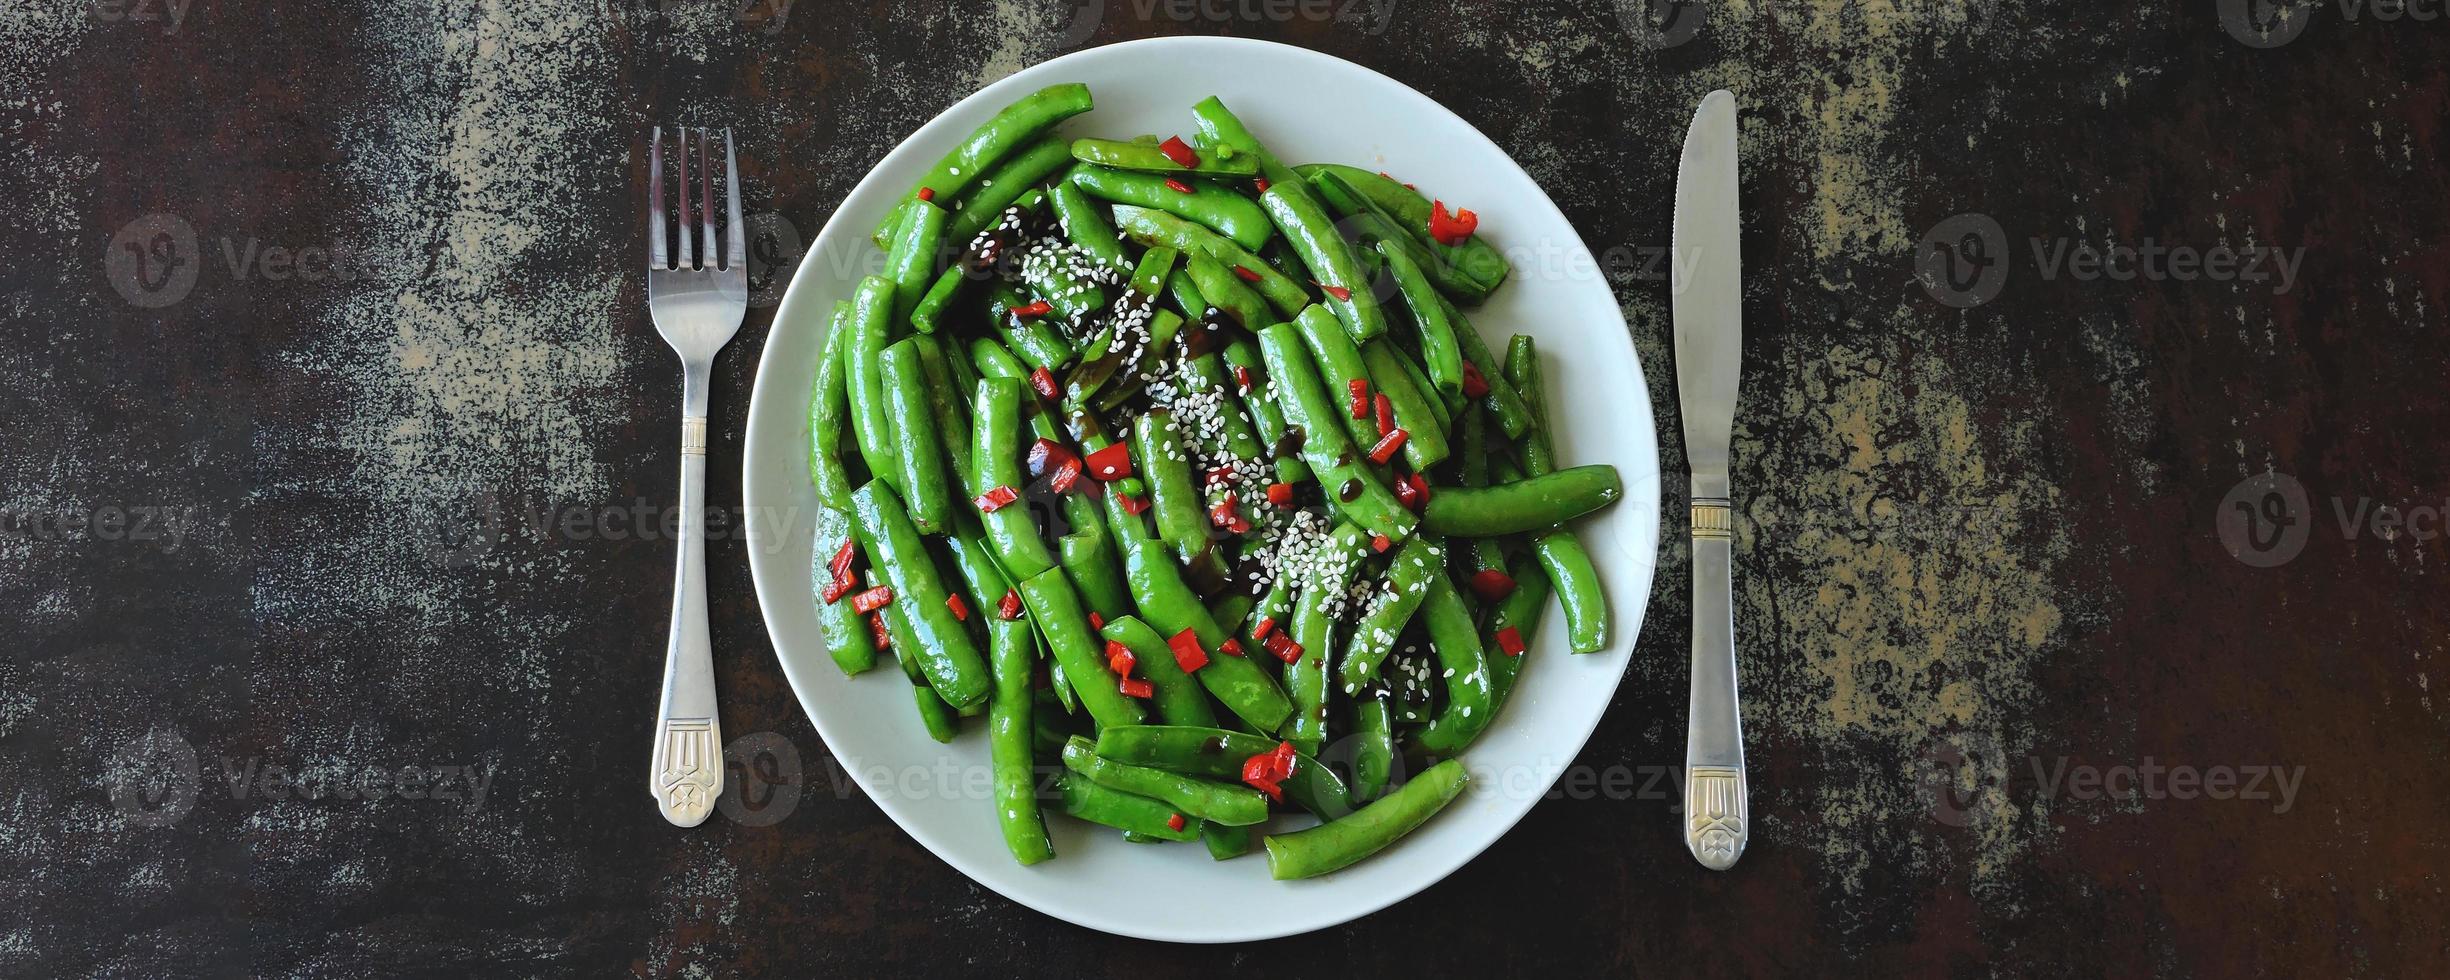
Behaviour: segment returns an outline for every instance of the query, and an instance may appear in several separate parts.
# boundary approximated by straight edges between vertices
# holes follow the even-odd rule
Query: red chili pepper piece
[[[829,562],[829,569],[836,580],[847,580],[852,565],[855,559],[854,540],[847,537]]]
[[[1203,488],[1212,488],[1217,486],[1230,484],[1233,476],[1233,470],[1227,466],[1220,466],[1209,469],[1204,475],[1203,482]]]
[[[1089,454],[1085,459],[1088,474],[1099,481],[1110,482],[1130,476],[1133,472],[1128,443],[1118,441]]]
[[[918,199],[922,201],[932,201],[935,195],[934,188],[923,186],[918,189],[917,194]]]
[[[1409,478],[1397,480],[1392,488],[1400,505],[1409,510],[1418,510],[1421,503],[1418,490]]]
[[[1230,656],[1241,657],[1246,656],[1237,639],[1229,637],[1219,648],[1219,652]]]
[[[830,605],[835,603],[858,587],[855,579],[847,577],[833,579],[825,588],[823,594],[824,603]]]
[[[891,636],[884,617],[880,615],[869,616],[873,648],[881,650],[891,647]]]
[[[1514,626],[1508,626],[1496,632],[1495,637],[1501,650],[1509,656],[1520,656],[1525,652],[1526,646],[1518,628]]]
[[[1129,678],[1136,666],[1136,656],[1125,646],[1119,642],[1109,640],[1105,650],[1110,668],[1120,677]]]
[[[1377,534],[1371,540],[1371,546],[1374,552],[1383,553],[1392,548],[1392,541],[1387,535]]]
[[[1442,201],[1433,201],[1433,209],[1428,222],[1428,229],[1433,239],[1443,245],[1452,247],[1461,245],[1475,232],[1478,222],[1477,214],[1468,209],[1459,209],[1450,217]]]
[[[1272,772],[1279,780],[1291,777],[1296,761],[1296,751],[1289,741],[1281,741],[1271,755]]]
[[[1033,441],[1026,454],[1027,471],[1032,478],[1043,478],[1048,476],[1066,460],[1077,460],[1077,455],[1064,445],[1053,440],[1041,438]]]
[[[1304,648],[1291,638],[1289,632],[1278,630],[1263,641],[1269,653],[1288,664],[1294,663],[1300,659]]]
[[[1279,780],[1275,775],[1271,753],[1263,753],[1247,758],[1243,766],[1242,779],[1244,783],[1265,793],[1273,800],[1280,803],[1284,800]]]
[[[1056,380],[1048,369],[1040,367],[1033,370],[1029,377],[1030,387],[1043,398],[1052,400],[1058,396],[1059,388]]]
[[[1391,400],[1382,392],[1374,397],[1374,412],[1379,433],[1382,438],[1396,428]]]
[[[1186,673],[1194,672],[1209,663],[1209,656],[1192,630],[1186,629],[1168,640],[1168,644],[1178,666]]]
[[[969,617],[969,611],[965,602],[958,593],[947,595],[946,604],[958,620],[966,622]]]
[[[1462,390],[1469,398],[1478,398],[1487,395],[1490,391],[1489,385],[1475,363],[1466,360],[1463,364],[1463,373]]]
[[[1256,190],[1260,193],[1264,193],[1268,190],[1270,183],[1267,179],[1263,177],[1255,178],[1255,184]]]
[[[1230,492],[1223,495],[1216,504],[1209,509],[1208,516],[1212,524],[1217,527],[1231,529],[1235,524],[1243,523],[1238,513],[1238,497]]]
[[[1411,491],[1413,503],[1407,506],[1417,509],[1425,506],[1431,495],[1431,489],[1427,480],[1422,474],[1416,472],[1406,476],[1402,484]]]
[[[1357,379],[1348,380],[1349,409],[1351,417],[1355,419],[1368,419],[1372,406],[1367,379]]]
[[[1256,272],[1246,267],[1239,265],[1234,265],[1231,270],[1241,278],[1250,282],[1257,282],[1261,280],[1261,276]]]
[[[1158,146],[1160,151],[1176,164],[1186,168],[1196,168],[1199,164],[1199,158],[1192,148],[1177,136],[1170,136]]]
[[[1170,829],[1178,832],[1184,830],[1187,824],[1185,816],[1179,812],[1170,813],[1166,823]]]
[[[998,606],[998,614],[1000,619],[1008,621],[1019,619],[1022,608],[1022,601],[1016,590],[1011,590],[1001,601]]]
[[[1269,484],[1266,494],[1268,501],[1273,505],[1280,508],[1290,508],[1294,505],[1295,489],[1291,483],[1278,482]]]
[[[1351,297],[1351,290],[1342,286],[1318,283],[1324,292],[1340,301],[1349,301]]]
[[[1177,179],[1171,178],[1166,178],[1163,183],[1170,189],[1186,195],[1194,193],[1193,188]]]
[[[888,586],[880,585],[861,592],[852,597],[853,609],[860,614],[872,613],[890,603],[894,595],[893,590]]]
[[[1401,428],[1396,428],[1385,435],[1373,446],[1368,455],[1375,464],[1384,465],[1389,461],[1408,439],[1408,432]]]
[[[1051,302],[1040,300],[1023,305],[1008,307],[1009,311],[1017,316],[1028,317],[1042,316],[1052,311]]]
[[[1093,610],[1089,612],[1088,617],[1093,630],[1102,630],[1104,623],[1104,619],[1101,614]]]
[[[999,486],[990,489],[973,499],[973,503],[981,513],[993,513],[1017,501],[1020,495],[1015,489],[1007,486]]]
[[[1254,639],[1265,643],[1276,628],[1276,623],[1272,617],[1264,617],[1253,627],[1252,634]]]
[[[1150,505],[1146,500],[1127,494],[1117,492],[1117,503],[1126,514],[1136,516],[1145,512]]]
[[[1049,482],[1049,489],[1058,494],[1069,493],[1081,477],[1083,464],[1076,458],[1066,460],[1057,466]]]
[[[1143,679],[1125,678],[1119,681],[1118,689],[1121,693],[1130,697],[1146,699],[1151,697],[1153,693],[1153,685],[1148,681]]]
[[[1252,372],[1247,366],[1237,365],[1234,369],[1234,375],[1240,394],[1247,395],[1252,390],[1253,380]]]
[[[1515,590],[1517,582],[1504,572],[1496,569],[1485,569],[1473,574],[1469,584],[1470,589],[1483,600],[1493,602],[1503,598]]]

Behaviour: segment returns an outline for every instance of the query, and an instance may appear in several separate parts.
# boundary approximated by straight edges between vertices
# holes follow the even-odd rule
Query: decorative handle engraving
[[[1717,766],[1701,766],[1688,769],[1685,794],[1687,813],[1686,845],[1695,858],[1707,868],[1725,870],[1733,866],[1746,845],[1746,789],[1743,769]]]
[[[1691,504],[1690,515],[1691,537],[1698,538],[1732,539],[1732,510],[1731,501],[1725,498],[1695,498]]]
[[[664,727],[657,744],[655,794],[668,820],[683,827],[699,824],[708,816],[720,791],[723,771],[719,734],[714,718],[671,718]]]
[[[708,418],[685,416],[683,420],[681,453],[685,455],[705,456],[707,451]]]

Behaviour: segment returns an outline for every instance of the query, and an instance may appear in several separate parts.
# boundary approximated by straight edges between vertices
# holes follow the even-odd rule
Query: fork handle
[[[1691,506],[1692,594],[1691,680],[1685,784],[1685,840],[1689,851],[1706,869],[1731,869],[1744,850],[1749,834],[1747,790],[1733,636],[1731,584],[1732,507],[1730,499],[1695,497]]]
[[[724,768],[713,673],[705,584],[705,487],[707,420],[701,407],[698,414],[683,415],[679,512],[679,549],[664,681],[656,725],[650,788],[664,817],[675,826],[693,827],[707,819],[723,786]]]

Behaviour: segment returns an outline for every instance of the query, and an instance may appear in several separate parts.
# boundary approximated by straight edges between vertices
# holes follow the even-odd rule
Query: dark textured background
[[[1678,44],[1602,5],[1338,1],[1331,7],[1117,5],[1095,21],[1060,3],[793,5],[783,12],[664,2],[32,3],[0,10],[0,312],[0,646],[0,973],[345,975],[416,970],[574,974],[1439,972],[2438,975],[2450,966],[2450,725],[2444,718],[2445,321],[2450,22],[2326,3],[2293,41],[2257,48],[2224,29],[2218,2],[2140,6],[1763,3],[1716,11]],[[1634,793],[1550,801],[1450,880],[1353,926],[1247,949],[1190,949],[1118,939],[1059,923],[982,890],[913,844],[833,770],[771,659],[737,538],[711,549],[725,732],[765,747],[746,807],[686,833],[664,826],[638,787],[665,623],[669,544],[558,530],[482,534],[490,508],[567,513],[671,498],[674,366],[645,320],[634,214],[642,130],[675,120],[738,127],[761,220],[809,236],[872,161],[932,114],[982,83],[1086,43],[1189,31],[1275,38],[1368,63],[1432,95],[1490,134],[1539,178],[1598,252],[1663,246],[1678,139],[1700,94],[1729,86],[1744,104],[1749,304],[1738,585],[1757,831],[1737,871],[1705,874],[1680,850],[1664,768],[1681,759],[1685,573],[1676,512],[1632,672],[1580,762],[1635,773]],[[2303,249],[2294,281],[2116,281],[2045,270],[2033,243]],[[272,797],[223,777],[251,765],[339,780],[370,769],[469,765],[491,776],[483,801]],[[1924,232],[1965,212],[1995,218],[2011,258],[1997,299],[1958,311],[1915,280]],[[2048,773],[2144,764],[2297,772],[2291,799],[2102,798]],[[1633,262],[1617,283],[1652,381],[1668,469],[1680,465],[1662,283]],[[712,500],[736,502],[740,423],[769,311],[758,310],[718,367]],[[2265,507],[2259,473],[2289,477],[2267,513],[2302,530],[2271,568],[2233,558],[2215,522],[2234,503]],[[105,262],[177,220],[194,284],[150,292]],[[227,260],[249,244],[349,256],[310,275]],[[2413,525],[2341,529],[2362,504],[2395,505]],[[769,797],[796,757],[804,793]]]

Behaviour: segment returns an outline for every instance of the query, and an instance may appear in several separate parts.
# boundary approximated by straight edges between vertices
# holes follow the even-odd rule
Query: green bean
[[[951,201],[1004,157],[1068,117],[1089,111],[1095,105],[1088,87],[1079,83],[1065,83],[1049,86],[1006,106],[939,159],[903,199],[908,200],[926,196],[937,201]],[[873,237],[882,240],[892,222],[891,215]]]
[[[1386,789],[1392,770],[1394,752],[1390,704],[1385,696],[1372,696],[1358,699],[1353,706],[1355,749],[1351,765],[1353,770],[1352,793],[1356,802],[1366,803],[1379,797]]]
[[[871,631],[845,595],[828,604],[821,595],[831,578],[829,561],[841,545],[852,540],[855,532],[851,518],[845,507],[820,499],[817,505],[813,547],[812,582],[818,594],[813,597],[815,611],[829,655],[845,675],[857,675],[877,666]]]
[[[1379,440],[1374,413],[1366,407],[1357,418],[1349,409],[1348,396],[1356,381],[1367,391],[1374,391],[1368,366],[1361,349],[1339,323],[1318,307],[1312,307],[1293,321],[1303,341],[1314,357],[1327,391],[1331,408],[1348,409],[1335,412],[1336,418],[1357,447],[1370,447]]]
[[[1271,185],[1259,198],[1262,206],[1326,293],[1325,302],[1355,342],[1364,342],[1383,336],[1387,330],[1385,315],[1373,287],[1347,243],[1305,183],[1297,181]]]
[[[1071,165],[1068,152],[1060,138],[1049,137],[1032,144],[1002,162],[968,194],[961,199],[949,229],[951,242],[967,243],[1000,220],[1004,211],[1031,188]]]
[[[1302,652],[1285,670],[1285,682],[1294,707],[1293,716],[1285,732],[1287,739],[1305,751],[1315,752],[1325,739],[1328,707],[1327,684],[1328,665],[1334,652],[1336,621],[1332,608],[1340,602],[1350,582],[1362,563],[1365,531],[1355,524],[1343,523],[1328,535],[1326,542],[1313,557],[1312,577],[1298,584],[1289,630]]]
[[[1476,304],[1484,300],[1494,286],[1479,282],[1457,268],[1438,252],[1435,241],[1408,233],[1400,221],[1334,173],[1308,173],[1307,178],[1317,193],[1363,243],[1389,243],[1399,248],[1420,268],[1439,291]],[[1296,171],[1307,171],[1321,165],[1304,165]]]
[[[928,680],[945,701],[958,709],[978,704],[986,698],[989,681],[985,662],[962,621],[953,614],[946,601],[948,594],[933,559],[899,499],[873,481],[852,492],[853,513],[863,540],[874,554],[873,570],[881,572],[894,592],[892,603],[906,609],[918,649],[899,651],[914,658]]]
[[[1400,226],[1424,251],[1440,260],[1434,264],[1423,262],[1424,267],[1448,266],[1479,287],[1482,295],[1504,282],[1510,270],[1506,259],[1500,252],[1475,236],[1467,238],[1461,246],[1446,246],[1428,233],[1433,201],[1409,187],[1384,175],[1357,168],[1333,164],[1310,164],[1293,169],[1315,180],[1322,174],[1332,173]]]
[[[1300,832],[1267,836],[1263,841],[1268,853],[1271,876],[1277,880],[1308,878],[1339,870],[1372,855],[1420,825],[1459,795],[1468,778],[1460,760],[1449,759],[1429,768],[1396,791],[1350,815]]]
[[[1195,674],[1208,691],[1243,721],[1262,731],[1275,731],[1293,710],[1282,689],[1248,656],[1235,656],[1221,649],[1228,635],[1209,615],[1161,544],[1142,533],[1139,518],[1122,512],[1117,493],[1105,494],[1108,526],[1123,556],[1126,576],[1144,619],[1167,638],[1190,629],[1211,661]]]
[[[1425,370],[1434,383],[1440,399],[1461,398],[1464,381],[1462,352],[1451,321],[1445,316],[1443,304],[1419,266],[1399,248],[1387,242],[1381,242],[1375,247],[1385,260],[1415,325]]]
[[[949,215],[943,209],[930,202],[912,199],[903,205],[905,215],[898,225],[892,248],[888,251],[883,275],[896,285],[893,323],[909,322],[913,312],[931,285]]]
[[[1595,464],[1564,469],[1513,483],[1482,488],[1457,487],[1437,488],[1423,508],[1420,524],[1432,532],[1448,536],[1487,537],[1528,531],[1560,524],[1606,506],[1622,496],[1622,483],[1613,465]]]
[[[1338,683],[1347,696],[1356,695],[1363,686],[1376,679],[1381,661],[1393,650],[1393,645],[1439,581],[1445,579],[1440,546],[1425,534],[1410,541],[1395,554],[1386,572],[1385,589],[1356,623],[1338,667]]]
[[[1515,582],[1515,590],[1498,601],[1489,611],[1483,631],[1486,649],[1498,649],[1501,653],[1489,657],[1492,678],[1491,713],[1499,710],[1511,692],[1550,595],[1550,581],[1534,558],[1517,559],[1509,573]],[[1497,636],[1511,626],[1526,649],[1526,654],[1505,655]]]
[[[1154,768],[1127,764],[1099,756],[1091,739],[1075,737],[1068,741],[1061,755],[1065,767],[1103,786],[1166,803],[1188,817],[1231,826],[1246,826],[1264,821],[1268,815],[1268,800],[1257,791],[1248,787],[1212,782]]]
[[[1207,305],[1220,310],[1246,329],[1253,330],[1275,321],[1270,307],[1264,297],[1230,269],[1207,255],[1194,253],[1186,260],[1184,272]]]
[[[1277,448],[1282,445],[1287,434],[1285,414],[1275,398],[1266,396],[1267,369],[1260,349],[1248,338],[1236,337],[1223,350],[1224,360],[1235,368],[1248,373],[1248,387],[1237,385],[1242,404],[1252,420],[1262,444],[1268,454],[1274,457],[1278,481],[1297,485],[1309,479],[1310,471],[1297,453],[1278,454]]]
[[[1190,455],[1180,443],[1169,410],[1153,409],[1135,420],[1132,453],[1149,485],[1151,508],[1160,539],[1166,541],[1185,564],[1190,565],[1213,548],[1209,525],[1190,463]]]
[[[1018,444],[1021,383],[1010,379],[992,378],[980,381],[974,400],[973,484],[984,489],[1007,487],[1018,491],[1026,486],[1019,463]],[[989,541],[995,546],[1001,565],[1010,575],[1026,579],[1033,578],[1055,566],[1055,559],[1043,544],[1025,501],[1016,500],[1013,504],[980,513]]]
[[[1532,551],[1553,584],[1567,623],[1570,650],[1578,655],[1606,650],[1609,642],[1609,611],[1599,575],[1585,547],[1571,529],[1560,526],[1539,534],[1532,539]],[[1509,342],[1506,371],[1533,413],[1536,425],[1519,447],[1525,471],[1533,477],[1543,476],[1555,470],[1555,459],[1541,373],[1533,340],[1520,334]]]
[[[1189,841],[1199,837],[1200,823],[1186,820],[1181,830],[1174,829],[1169,822],[1178,812],[1166,803],[1102,786],[1076,772],[1066,771],[1058,779],[1063,810],[1076,818],[1122,830],[1127,833],[1169,841]]]
[[[1441,404],[1433,402],[1411,379],[1392,343],[1382,338],[1362,346],[1361,353],[1376,391],[1388,398],[1395,424],[1407,432],[1408,437],[1401,451],[1415,472],[1423,472],[1448,458],[1450,450]]]
[[[1293,324],[1277,324],[1259,332],[1272,386],[1286,411],[1288,422],[1304,432],[1302,455],[1341,513],[1370,532],[1398,539],[1409,536],[1418,523],[1371,470],[1336,422],[1334,410]]]
[[[1070,181],[1090,194],[1110,202],[1162,210],[1211,229],[1244,248],[1256,250],[1265,245],[1272,233],[1268,215],[1248,198],[1205,181],[1187,182],[1169,177],[1083,165],[1072,170]],[[1188,192],[1177,190],[1176,186],[1191,188]]]
[[[896,343],[883,352],[880,365],[885,382],[886,405],[897,423],[894,432],[895,485],[902,487],[910,518],[922,534],[941,535],[949,528],[955,510],[954,498],[946,477],[947,455],[934,416],[929,380],[915,336]]]
[[[1489,390],[1483,401],[1502,431],[1510,438],[1520,439],[1535,424],[1530,409],[1503,373],[1478,331],[1460,311],[1441,297],[1440,306],[1452,325],[1467,367],[1480,373]]]
[[[1258,172],[1258,160],[1226,150],[1197,153],[1196,164],[1187,167],[1166,155],[1153,143],[1085,138],[1072,141],[1071,155],[1082,163],[1117,169],[1159,174],[1190,174],[1231,177],[1250,177]]]
[[[1117,233],[1101,208],[1070,179],[1059,179],[1052,184],[1049,197],[1065,236],[1106,266],[1117,269],[1129,268],[1130,262]]]
[[[976,521],[958,521],[947,546],[965,583],[973,620],[983,622],[989,643],[992,684],[988,702],[988,728],[994,804],[1003,840],[1019,864],[1034,864],[1054,856],[1039,809],[1032,762],[1034,740],[1032,676],[1035,656],[1033,627],[1026,620],[1004,620],[992,611],[1012,587],[997,565]]]
[[[1101,729],[1095,747],[1099,756],[1117,761],[1214,779],[1238,781],[1247,758],[1275,751],[1278,743],[1272,738],[1220,729],[1179,726],[1126,726]],[[1287,799],[1322,819],[1333,820],[1352,812],[1352,802],[1345,784],[1335,771],[1307,753],[1297,753],[1293,774],[1280,785]]]
[[[1414,736],[1415,745],[1434,756],[1449,757],[1461,753],[1493,720],[1491,668],[1471,614],[1448,576],[1441,573],[1431,577],[1419,616],[1435,649],[1447,687],[1447,701],[1439,716]]]
[[[1021,581],[1017,587],[1026,608],[1047,641],[1052,656],[1061,665],[1081,704],[1099,726],[1138,724],[1144,717],[1139,701],[1120,692],[1119,679],[1110,671],[1084,617],[1078,596],[1061,570],[1052,570]]]
[[[970,281],[963,268],[957,263],[948,266],[938,274],[909,313],[908,321],[914,329],[923,334],[936,333],[948,309],[960,300],[965,287]]]
[[[1216,719],[1201,685],[1180,667],[1165,638],[1137,617],[1123,614],[1107,621],[1100,633],[1109,643],[1120,643],[1133,654],[1137,667],[1152,686],[1152,700],[1160,718],[1168,724],[1214,726]]]
[[[1309,303],[1309,295],[1300,283],[1281,273],[1249,251],[1208,229],[1160,210],[1118,204],[1113,210],[1118,228],[1126,235],[1144,244],[1164,244],[1188,253],[1203,254],[1227,267],[1247,270],[1257,277],[1254,286],[1280,313],[1290,316]]]
[[[881,354],[891,341],[894,283],[877,275],[863,278],[852,295],[851,342],[842,349],[847,396],[856,443],[871,474],[891,480],[898,471],[894,461],[892,425],[881,368]]]

